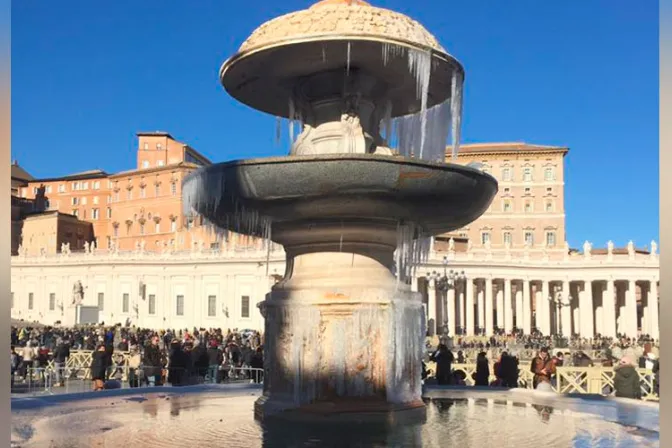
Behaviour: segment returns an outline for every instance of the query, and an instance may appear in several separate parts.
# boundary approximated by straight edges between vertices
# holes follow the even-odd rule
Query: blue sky
[[[631,239],[643,247],[659,235],[658,78],[658,2],[635,0],[512,0],[508,1],[438,0],[409,1],[374,0],[375,5],[403,12],[423,23],[466,68],[466,78],[463,135],[465,142],[518,141],[570,147],[566,162],[566,196],[567,234],[570,245],[579,248],[585,239],[603,247],[610,238],[620,247]],[[306,7],[312,2],[263,0],[240,2],[205,0],[192,1],[118,0],[113,2],[24,0],[12,3],[12,157],[36,177],[50,177],[96,168],[114,172],[134,167],[137,130],[164,130],[216,161],[283,154],[287,151],[274,143],[275,119],[233,101],[218,84],[218,67],[260,23],[278,15]]]

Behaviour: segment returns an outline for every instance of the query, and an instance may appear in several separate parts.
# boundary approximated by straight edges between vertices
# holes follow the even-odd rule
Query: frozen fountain
[[[266,238],[285,247],[287,271],[260,305],[266,324],[264,396],[255,404],[255,415],[262,419],[274,414],[327,415],[361,412],[372,414],[421,408],[421,357],[425,331],[420,295],[410,290],[412,268],[427,255],[429,237],[462,227],[479,217],[489,206],[498,188],[494,178],[475,169],[445,162],[447,141],[451,137],[453,155],[458,151],[464,70],[420,24],[406,16],[359,1],[323,1],[305,10],[274,19],[260,26],[220,69],[221,82],[229,94],[246,105],[288,121],[291,146],[288,156],[221,163],[199,170],[184,180],[185,211],[198,213],[219,232],[231,231]]]
[[[510,390],[436,386],[421,388],[420,374],[424,327],[421,299],[408,285],[415,266],[427,257],[427,238],[462,227],[479,217],[489,206],[498,188],[495,179],[474,168],[445,163],[447,141],[453,155],[458,151],[464,73],[460,64],[418,23],[401,14],[371,6],[360,0],[325,0],[305,10],[279,17],[260,26],[221,68],[221,80],[228,93],[241,102],[285,120],[291,142],[288,156],[230,162],[207,167],[184,180],[185,211],[202,214],[214,230],[225,234],[231,231],[258,237],[283,245],[287,255],[286,274],[259,306],[266,319],[264,390],[249,384],[133,389],[12,400],[12,446],[132,446],[157,447],[208,446],[248,447],[327,446],[514,446],[518,448],[545,446],[604,447],[622,446],[659,447],[658,405],[593,396],[574,397],[519,389]]]

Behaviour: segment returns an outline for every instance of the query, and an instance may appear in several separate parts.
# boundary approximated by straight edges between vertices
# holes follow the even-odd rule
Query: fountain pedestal
[[[255,416],[261,420],[273,416],[330,416],[356,413],[388,416],[393,410],[424,409],[421,399],[421,359],[424,329],[424,320],[420,295],[411,291],[409,285],[397,281],[393,273],[393,254],[396,247],[396,228],[379,223],[327,222],[274,228],[274,239],[284,245],[287,255],[287,271],[284,279],[274,286],[261,306],[265,319],[265,368],[264,393],[255,406]]]

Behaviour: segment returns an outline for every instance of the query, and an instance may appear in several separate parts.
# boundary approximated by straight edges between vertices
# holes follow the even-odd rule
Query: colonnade
[[[521,329],[526,335],[536,329],[547,335],[561,334],[566,336],[577,334],[583,337],[592,337],[597,334],[613,338],[619,333],[635,338],[640,332],[657,339],[659,335],[658,279],[577,279],[557,278],[536,279],[532,278],[501,278],[493,276],[483,276],[472,278],[460,278],[448,284],[425,278],[414,279],[413,287],[424,295],[429,334],[442,334],[447,330],[449,335],[494,335],[498,329],[510,333],[514,328]]]

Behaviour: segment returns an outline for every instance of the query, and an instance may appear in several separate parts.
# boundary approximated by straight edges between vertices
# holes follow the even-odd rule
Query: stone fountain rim
[[[340,153],[339,154],[305,155],[276,156],[234,160],[212,164],[192,172],[184,178],[183,185],[204,171],[215,171],[231,167],[243,166],[285,164],[306,163],[338,161],[354,161],[377,162],[408,166],[408,165],[459,172],[461,174],[475,176],[498,185],[497,180],[491,175],[476,168],[455,163],[430,161],[404,157],[374,154],[362,154]]]
[[[312,44],[320,42],[348,42],[361,41],[369,43],[392,44],[414,50],[429,52],[433,62],[450,65],[453,69],[460,73],[464,83],[466,74],[462,63],[454,56],[444,50],[436,48],[406,39],[368,33],[323,33],[306,36],[283,38],[271,43],[267,42],[238,51],[222,64],[219,71],[219,81],[228,94],[241,101],[237,96],[232,93],[227,86],[226,78],[231,69],[238,64],[272,50],[305,44]],[[289,118],[288,111],[282,112],[278,110],[268,110],[250,105],[252,107],[260,111],[284,118]],[[393,113],[392,117],[406,115]]]

